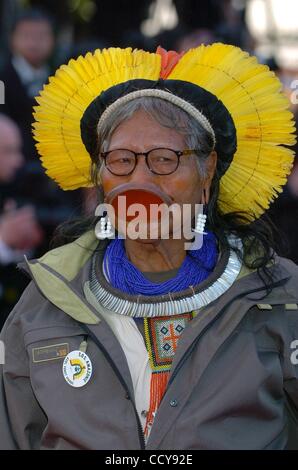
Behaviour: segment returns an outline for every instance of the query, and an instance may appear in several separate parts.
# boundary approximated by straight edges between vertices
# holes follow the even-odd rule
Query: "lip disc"
[[[123,222],[128,223],[137,216],[139,220],[147,224],[159,221],[162,215],[160,211],[158,211],[158,206],[166,204],[168,206],[173,202],[172,198],[166,194],[154,185],[148,184],[142,187],[140,185],[128,184],[121,185],[108,193],[104,201],[112,205],[115,213],[116,221],[118,218]]]

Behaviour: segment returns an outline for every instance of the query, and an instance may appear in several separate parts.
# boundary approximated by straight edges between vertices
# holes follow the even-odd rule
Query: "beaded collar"
[[[102,306],[119,314],[134,317],[148,317],[167,316],[185,313],[202,308],[218,298],[229,289],[236,279],[241,269],[242,264],[236,253],[233,249],[225,249],[222,253],[219,262],[209,277],[204,281],[196,286],[192,286],[182,291],[155,296],[135,295],[131,295],[123,292],[111,286],[104,275],[102,263],[103,259],[104,249],[95,252],[92,259],[90,277],[90,288],[98,301]],[[230,237],[229,242],[233,246],[241,249],[241,241],[234,237]]]

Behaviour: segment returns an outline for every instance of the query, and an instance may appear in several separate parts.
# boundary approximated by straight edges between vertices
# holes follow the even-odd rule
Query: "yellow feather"
[[[35,122],[33,126],[33,133],[38,151],[43,165],[46,169],[47,174],[57,182],[61,188],[68,190],[91,185],[90,176],[90,157],[85,148],[80,135],[80,121],[88,105],[103,91],[114,85],[133,78],[145,78],[154,80],[158,79],[160,71],[160,55],[130,49],[111,48],[102,50],[96,50],[93,54],[89,53],[60,67],[54,77],[50,77],[49,82],[41,92],[37,99],[38,106],[35,106],[34,112]]]
[[[221,180],[220,189],[220,206],[223,212],[241,210],[251,214],[251,219],[259,217],[268,206],[269,201],[280,191],[291,169],[294,153],[280,145],[293,145],[296,140],[294,133],[295,129],[292,113],[288,111],[289,105],[288,100],[281,91],[281,83],[274,74],[267,66],[258,64],[257,60],[234,46],[219,44],[214,44],[210,46],[203,46],[189,51],[183,56],[170,75],[168,79],[178,79],[192,82],[206,89],[218,97],[224,104],[232,116],[237,132],[237,150],[232,163]]]
[[[291,169],[294,152],[282,146],[295,144],[295,128],[292,114],[288,110],[288,100],[281,91],[281,84],[274,74],[266,66],[258,64],[257,60],[234,46],[219,44],[208,46],[201,46],[186,53],[174,68],[168,78],[188,81],[207,89],[221,100],[229,111],[236,126],[237,138],[237,150],[229,168],[221,180],[219,199],[220,208],[224,212],[243,210],[252,219],[259,217],[273,199],[280,191]],[[143,78],[155,80],[159,78],[161,63],[161,55],[132,49],[109,48],[89,53],[60,67],[54,77],[50,77],[37,99],[38,105],[34,107],[35,122],[33,126],[33,132],[42,161],[48,175],[52,178],[64,189],[68,190],[91,185],[90,176],[90,158],[82,142],[80,132],[80,121],[84,112],[93,99],[112,86],[136,78]]]

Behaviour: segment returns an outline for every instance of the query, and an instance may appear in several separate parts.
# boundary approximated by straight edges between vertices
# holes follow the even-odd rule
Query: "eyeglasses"
[[[156,148],[146,152],[138,153],[125,149],[119,149],[103,152],[99,155],[103,158],[106,167],[111,173],[117,176],[126,176],[131,174],[134,170],[137,164],[137,157],[141,155],[144,156],[147,166],[152,173],[159,175],[169,175],[176,171],[179,165],[181,155],[191,155],[199,151],[196,149],[186,149],[182,151],[177,151],[166,148]]]

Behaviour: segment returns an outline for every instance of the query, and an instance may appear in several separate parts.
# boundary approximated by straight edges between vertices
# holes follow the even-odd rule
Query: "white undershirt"
[[[12,63],[22,83],[25,87],[30,98],[34,98],[40,91],[42,87],[47,80],[50,73],[49,67],[45,64],[38,68],[33,67],[23,56],[19,55],[15,55],[12,59]]]
[[[112,330],[119,342],[123,350],[126,357],[132,380],[135,398],[135,405],[144,431],[146,419],[144,412],[149,410],[150,400],[150,393],[151,371],[148,352],[145,345],[144,339],[135,322],[131,317],[125,315],[121,315],[101,307],[100,312]],[[86,283],[85,288],[85,294],[88,301],[98,310],[98,301]],[[148,429],[148,438],[150,433],[150,429]]]
[[[0,236],[0,264],[2,265],[6,265],[12,263],[16,263],[19,261],[23,260],[24,252],[20,250],[17,250],[13,249],[3,241]]]

